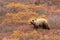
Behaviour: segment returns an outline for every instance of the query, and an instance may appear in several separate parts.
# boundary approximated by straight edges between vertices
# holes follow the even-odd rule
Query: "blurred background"
[[[0,0],[0,40],[59,40],[60,36],[60,0]],[[41,29],[35,30],[33,27],[33,25],[29,25],[28,22],[30,19],[36,17],[37,18],[38,17],[41,16],[47,18],[51,28],[51,30],[47,30]]]

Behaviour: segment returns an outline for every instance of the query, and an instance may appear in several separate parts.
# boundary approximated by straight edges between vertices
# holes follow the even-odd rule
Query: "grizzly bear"
[[[36,29],[40,28],[41,26],[41,28],[50,30],[50,28],[47,20],[43,18],[39,18],[41,19],[34,19],[29,22],[34,26],[35,30]]]

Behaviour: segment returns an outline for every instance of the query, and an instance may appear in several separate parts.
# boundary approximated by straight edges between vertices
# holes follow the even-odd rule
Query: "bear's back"
[[[43,18],[39,18],[41,19],[36,19],[35,22],[37,25],[41,24],[45,22],[47,23],[47,20]]]

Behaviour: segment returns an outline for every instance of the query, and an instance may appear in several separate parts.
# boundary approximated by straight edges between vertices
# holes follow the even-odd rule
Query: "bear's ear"
[[[34,20],[31,21],[34,22]]]

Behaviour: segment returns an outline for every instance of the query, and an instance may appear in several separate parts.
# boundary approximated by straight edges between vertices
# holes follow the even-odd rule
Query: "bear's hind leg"
[[[43,29],[47,29],[50,30],[49,25],[44,23],[42,25]]]

